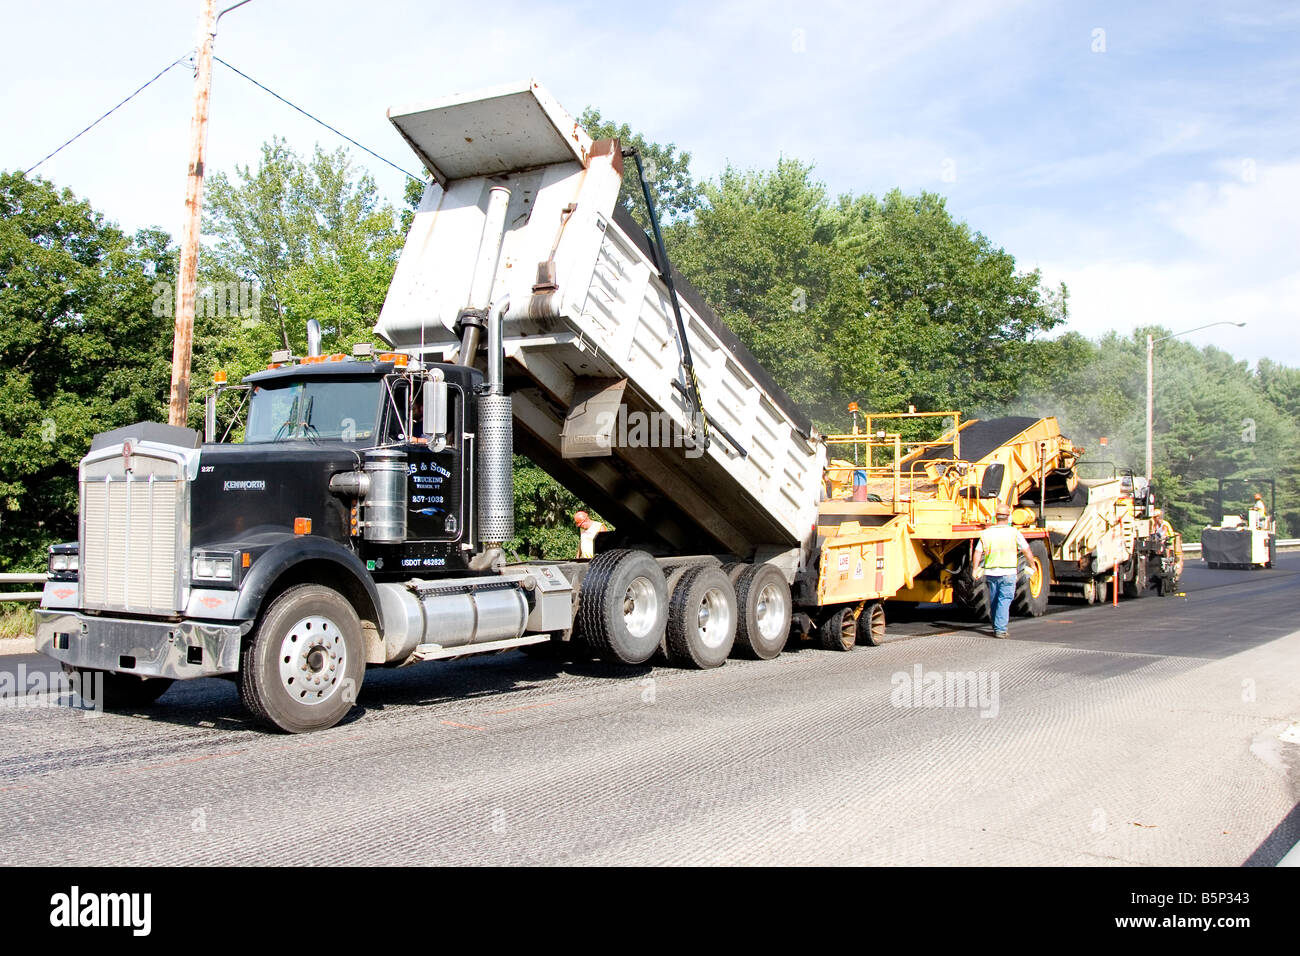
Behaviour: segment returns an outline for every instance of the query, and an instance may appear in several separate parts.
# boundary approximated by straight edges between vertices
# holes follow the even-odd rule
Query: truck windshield
[[[252,387],[244,443],[258,443],[294,440],[327,440],[358,441],[373,440],[382,384],[376,380],[334,380],[289,381]]]

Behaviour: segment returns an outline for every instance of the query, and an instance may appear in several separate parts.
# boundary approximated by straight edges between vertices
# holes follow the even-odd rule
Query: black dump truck
[[[243,379],[242,440],[217,442],[211,403],[206,432],[146,423],[99,435],[80,465],[79,541],[55,546],[37,627],[37,647],[73,671],[102,673],[108,702],[138,704],[158,698],[174,680],[219,676],[236,679],[244,705],[262,722],[287,732],[330,728],[354,706],[367,669],[577,639],[608,660],[640,665],[657,653],[681,667],[718,667],[734,654],[769,659],[782,651],[799,605],[816,602],[815,528],[826,446],[770,377],[684,284],[679,299],[664,251],[616,210],[624,156],[616,140],[593,141],[533,83],[389,114],[431,174],[377,328],[388,352],[364,342],[349,353],[322,354],[314,333],[304,357],[276,354],[267,368]],[[620,537],[590,561],[506,561],[514,514],[512,460],[515,443],[612,520]],[[629,419],[640,432],[613,436]]]

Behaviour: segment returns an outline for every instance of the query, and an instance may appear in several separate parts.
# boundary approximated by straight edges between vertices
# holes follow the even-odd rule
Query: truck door
[[[463,539],[467,525],[464,461],[464,398],[462,390],[456,385],[449,386],[448,429],[445,448],[434,450],[424,432],[418,390],[412,402],[409,382],[403,379],[393,383],[387,436],[390,441],[401,445],[407,456],[408,467],[407,488],[407,543],[433,542],[450,543]],[[411,414],[411,435],[406,434],[405,416]]]

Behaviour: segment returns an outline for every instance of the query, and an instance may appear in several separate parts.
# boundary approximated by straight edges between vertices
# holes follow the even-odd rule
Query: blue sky
[[[1248,322],[1244,329],[1214,328],[1190,336],[1253,361],[1265,355],[1300,367],[1300,5],[1288,3],[1074,3],[976,2],[631,4],[561,3],[432,4],[379,0],[362,3],[255,0],[223,19],[216,54],[400,164],[419,168],[384,116],[389,106],[534,76],[575,114],[586,105],[691,152],[696,176],[711,177],[726,165],[767,168],[783,155],[810,161],[832,193],[931,189],[946,195],[955,214],[1071,292],[1071,327],[1090,335],[1155,321],[1177,331],[1225,319]],[[194,44],[197,0],[5,3],[0,70],[0,168],[26,168]],[[155,223],[177,234],[182,213],[192,73],[177,68],[38,171],[77,192],[128,229]],[[330,134],[218,66],[213,91],[209,169],[255,161],[261,142],[278,133],[303,152],[339,142]],[[402,176],[358,153],[390,199],[400,201]]]

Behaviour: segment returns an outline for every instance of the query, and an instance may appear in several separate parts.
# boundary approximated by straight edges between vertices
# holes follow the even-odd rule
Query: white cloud
[[[1221,327],[1197,333],[1190,341],[1217,345],[1251,361],[1264,357],[1300,366],[1300,253],[1295,244],[1296,222],[1300,221],[1300,162],[1254,166],[1255,182],[1243,181],[1240,160],[1220,163],[1218,168],[1225,178],[1216,183],[1199,182],[1187,187],[1176,201],[1162,203],[1149,211],[1189,250],[1184,255],[1165,261],[1132,258],[1108,260],[1103,254],[1043,265],[1049,281],[1065,280],[1071,291],[1071,328],[1092,336],[1113,328],[1124,331],[1147,324],[1159,324],[1176,331],[1220,321],[1247,322],[1245,329]]]

